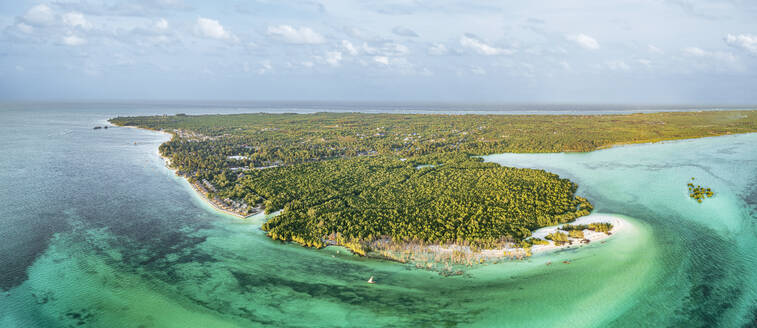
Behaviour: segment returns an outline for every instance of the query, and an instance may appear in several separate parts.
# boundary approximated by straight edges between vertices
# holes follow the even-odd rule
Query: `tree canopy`
[[[291,114],[186,115],[113,118],[112,124],[168,131],[175,135],[159,148],[179,174],[208,186],[209,198],[246,205],[245,209],[264,208],[266,212],[283,211],[262,225],[270,237],[316,247],[332,244],[345,245],[362,254],[370,241],[384,240],[432,243],[468,243],[485,246],[507,241],[524,242],[537,228],[568,222],[591,211],[591,203],[575,194],[576,184],[543,170],[509,168],[485,162],[474,156],[504,152],[542,152],[589,151],[617,144],[647,142],[757,131],[757,111],[714,111],[618,115],[575,116],[567,115],[439,115],[337,113]],[[603,226],[596,230],[610,230]]]

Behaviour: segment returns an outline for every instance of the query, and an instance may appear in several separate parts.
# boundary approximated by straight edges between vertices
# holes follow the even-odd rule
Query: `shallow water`
[[[218,213],[202,202],[186,183],[164,167],[156,148],[167,136],[137,129],[115,128],[94,131],[91,127],[118,113],[147,114],[156,110],[120,109],[15,109],[0,111],[0,141],[5,156],[0,157],[0,283],[0,327],[128,327],[289,326],[293,327],[376,326],[513,326],[536,327],[573,326],[711,326],[738,327],[753,323],[757,315],[757,235],[755,226],[757,206],[757,134],[622,147],[582,154],[494,155],[485,159],[509,165],[544,168],[575,180],[599,212],[625,215],[632,226],[604,243],[537,256],[525,261],[485,265],[467,271],[464,276],[448,277],[394,263],[358,258],[336,248],[317,251],[269,240],[259,228],[264,217],[241,220]],[[700,205],[688,198],[686,184],[692,175],[717,194]],[[364,283],[371,274],[378,280],[374,286]]]

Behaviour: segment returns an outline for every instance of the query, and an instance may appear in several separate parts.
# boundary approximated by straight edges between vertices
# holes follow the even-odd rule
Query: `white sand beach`
[[[628,222],[620,217],[615,215],[597,213],[581,217],[568,224],[575,225],[597,223],[611,223],[613,226],[609,234],[602,232],[597,232],[590,230],[583,230],[584,235],[584,239],[588,240],[589,244],[601,241],[611,237],[617,233],[621,233],[630,226]],[[542,253],[570,247],[581,247],[581,239],[573,238],[569,239],[573,242],[560,245],[556,245],[550,240],[548,245],[534,245],[531,250],[532,254]],[[523,252],[524,249],[514,248],[502,248],[485,250],[481,252],[487,257],[495,258],[503,256],[504,252],[516,253]],[[549,234],[558,231],[561,225],[547,227],[541,228],[533,232],[532,236],[535,238],[544,239]]]

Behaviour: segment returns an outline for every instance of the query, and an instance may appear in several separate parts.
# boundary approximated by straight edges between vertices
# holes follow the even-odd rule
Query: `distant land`
[[[109,122],[121,126],[131,126],[171,133],[173,138],[160,146],[160,154],[218,209],[243,217],[262,212],[281,212],[262,225],[270,238],[318,248],[330,245],[342,245],[361,255],[377,255],[397,259],[395,250],[410,246],[427,249],[441,245],[463,247],[467,250],[522,248],[528,252],[531,246],[546,242],[531,235],[540,228],[571,222],[592,212],[590,201],[576,195],[577,184],[543,170],[510,168],[484,162],[476,156],[509,152],[584,152],[625,144],[644,143],[752,132],[757,131],[757,111],[701,111],[614,115],[475,115],[331,113],[297,114],[172,115],[112,118]]]

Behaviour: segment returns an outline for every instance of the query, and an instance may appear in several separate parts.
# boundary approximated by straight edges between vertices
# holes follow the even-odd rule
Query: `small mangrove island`
[[[573,240],[583,240],[586,233],[609,233],[614,225],[599,222],[578,226],[564,225],[589,214],[593,208],[590,202],[576,194],[577,184],[544,170],[513,168],[484,162],[477,156],[505,152],[582,152],[623,144],[712,136],[757,131],[757,111],[713,111],[615,115],[461,115],[329,113],[303,114],[167,115],[143,117],[120,117],[109,120],[114,125],[138,127],[167,132],[174,136],[158,149],[178,175],[184,176],[218,209],[244,217],[260,212],[280,212],[261,226],[270,238],[318,248],[330,245],[341,245],[360,255],[370,255],[403,260],[407,249],[436,250],[453,258],[461,251],[497,250],[499,255],[514,247],[530,250],[546,243],[569,243]],[[531,234],[539,228],[563,225],[542,238],[533,238]]]
[[[691,181],[687,184],[689,192],[689,196],[694,199],[700,204],[705,198],[709,198],[713,197],[714,193],[710,188],[706,188],[699,185],[694,185]],[[696,179],[692,176],[691,180],[693,181]]]

